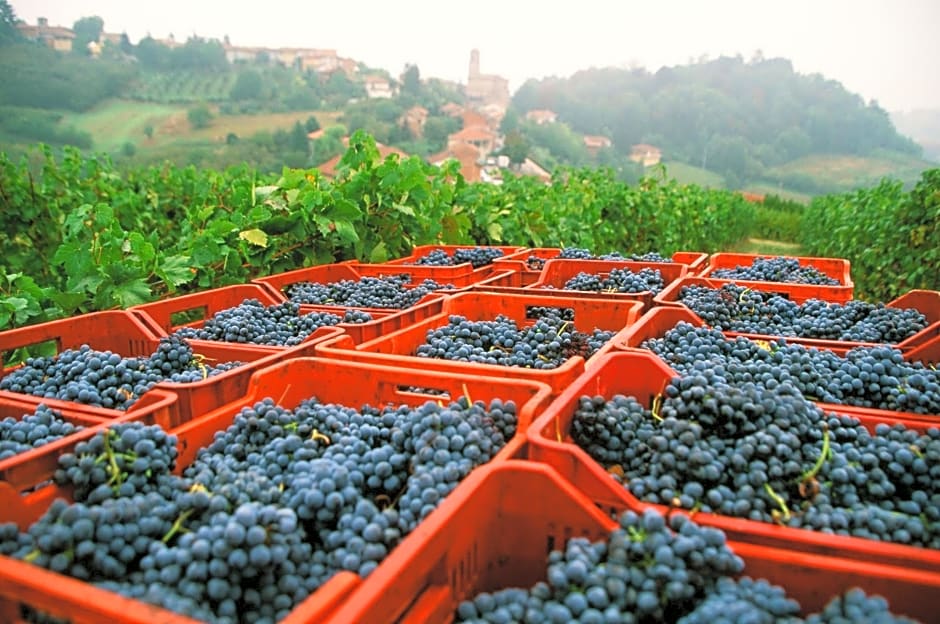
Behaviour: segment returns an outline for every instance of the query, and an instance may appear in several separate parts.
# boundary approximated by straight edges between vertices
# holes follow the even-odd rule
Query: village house
[[[636,144],[631,147],[631,153],[629,157],[631,161],[641,163],[645,167],[656,165],[661,161],[661,152],[660,148],[646,144]]]
[[[71,29],[58,26],[49,26],[47,17],[38,17],[36,25],[30,25],[22,22],[15,25],[24,38],[41,42],[53,49],[62,52],[71,52],[75,35]]]
[[[611,147],[613,142],[607,137],[599,135],[584,135],[583,142],[589,153],[594,156],[602,149]]]
[[[482,170],[481,161],[478,149],[469,143],[459,142],[455,142],[444,150],[427,158],[429,163],[439,166],[449,159],[457,160],[460,165],[460,171],[466,181],[471,182],[477,182],[481,180],[481,174]]]
[[[399,119],[399,125],[407,129],[413,137],[420,138],[423,136],[424,126],[427,120],[429,113],[427,109],[419,105],[407,109]]]
[[[363,83],[368,98],[372,99],[377,98],[389,98],[393,97],[395,93],[393,88],[388,79],[382,76],[376,75],[368,75],[363,78]]]
[[[532,121],[538,125],[550,124],[557,122],[557,113],[546,109],[536,109],[526,112],[525,119],[529,121]]]

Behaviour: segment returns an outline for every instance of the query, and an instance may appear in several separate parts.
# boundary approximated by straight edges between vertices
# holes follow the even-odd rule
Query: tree
[[[247,69],[240,72],[230,92],[230,99],[237,101],[260,99],[262,94],[263,80],[261,73],[254,69]]]
[[[514,130],[505,136],[504,145],[502,152],[507,156],[512,164],[518,165],[523,163],[529,154],[530,144],[524,134],[518,130]]]
[[[212,114],[207,105],[205,104],[201,104],[193,108],[192,108],[187,111],[187,117],[192,127],[198,129],[208,127],[212,119]]]
[[[296,121],[290,133],[288,141],[288,146],[291,151],[304,153],[305,155],[309,155],[309,140],[307,136],[307,132],[299,121]]]
[[[304,130],[308,133],[316,131],[320,129],[320,125],[318,121],[315,116],[309,116],[304,123]]]
[[[14,10],[7,0],[0,0],[0,46],[7,45],[18,42],[22,39],[20,33],[16,27],[17,18]]]
[[[151,124],[147,124],[144,129],[144,133],[148,139],[152,139],[154,132],[154,128]]]
[[[88,55],[88,43],[99,41],[103,28],[104,22],[102,18],[97,16],[79,18],[73,25],[73,29],[75,36],[72,45],[72,51],[77,54]]]
[[[420,74],[418,66],[414,64],[408,64],[402,76],[401,94],[416,97],[418,97],[421,89]]]
[[[159,42],[148,35],[139,41],[136,47],[135,55],[142,66],[147,68],[160,70],[169,68],[171,61],[171,50],[165,45]]]

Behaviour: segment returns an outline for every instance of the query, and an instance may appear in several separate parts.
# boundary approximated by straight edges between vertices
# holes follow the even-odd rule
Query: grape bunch
[[[650,252],[642,254],[632,254],[624,255],[618,252],[612,252],[600,255],[596,255],[588,249],[570,247],[566,247],[561,249],[557,258],[561,259],[614,260],[667,263],[673,261],[669,258],[667,258],[656,252]],[[546,259],[531,255],[525,259],[529,269],[540,269],[544,268]]]
[[[797,258],[779,257],[757,257],[750,266],[738,265],[732,269],[716,269],[709,274],[716,278],[817,285],[840,285],[839,280],[832,278],[813,266],[801,266]]]
[[[176,330],[175,335],[183,338],[277,346],[294,346],[300,343],[320,327],[333,326],[344,321],[339,315],[323,312],[313,312],[301,315],[299,303],[293,301],[267,306],[256,299],[247,299],[238,305],[218,312],[204,322],[203,326],[198,328],[186,327]]]
[[[32,413],[24,414],[18,418],[9,416],[0,420],[0,460],[7,459],[25,451],[36,448],[77,432],[84,428],[80,425],[76,425],[64,419],[61,413],[41,403]]]
[[[309,399],[288,410],[269,398],[241,410],[181,474],[173,472],[177,440],[156,427],[124,422],[102,431],[61,457],[55,483],[73,490],[75,503],[56,502],[23,534],[12,524],[0,525],[0,554],[13,556],[139,600],[210,622],[273,622],[282,618],[340,569],[366,576],[475,468],[489,461],[515,433],[518,421],[515,403],[496,400],[486,403],[463,397],[447,405],[436,401],[417,407],[394,405],[356,408]]]
[[[921,362],[907,362],[899,350],[887,346],[857,347],[840,356],[832,352],[788,343],[782,338],[764,345],[742,337],[728,338],[718,330],[680,322],[662,337],[645,341],[641,346],[651,350],[680,373],[690,373],[704,363],[733,383],[759,382],[767,386],[790,382],[807,398],[821,402],[923,414],[940,414],[940,372]]]
[[[479,268],[491,264],[495,259],[505,255],[501,249],[485,247],[456,249],[452,255],[441,249],[436,249],[418,258],[413,264],[417,265],[450,266],[469,262],[473,268]]]
[[[601,274],[592,274],[585,272],[580,272],[565,283],[563,288],[569,290],[617,293],[628,293],[651,292],[655,294],[659,293],[664,287],[664,282],[661,272],[655,269],[645,268],[635,272],[627,268],[612,268],[606,277]]]
[[[548,555],[544,579],[527,588],[514,587],[482,592],[457,604],[456,621],[480,624],[519,622],[525,624],[611,623],[650,624],[657,622],[676,622],[680,624],[709,624],[716,622],[839,624],[851,622],[878,622],[886,624],[914,624],[914,620],[892,613],[886,600],[855,587],[833,597],[820,613],[800,618],[801,606],[784,589],[765,580],[739,575],[746,565],[726,543],[723,531],[701,527],[684,515],[663,516],[656,510],[646,510],[641,514],[631,511],[620,514],[619,525],[604,540],[593,542],[581,537],[568,538],[563,551],[553,550]]]
[[[358,280],[342,280],[330,283],[301,282],[290,285],[285,291],[291,301],[303,304],[315,304],[370,308],[406,309],[414,305],[427,294],[440,290],[454,289],[453,284],[442,284],[430,279],[425,279],[420,283],[411,285],[411,274],[395,274],[381,277],[363,277]]]
[[[419,357],[442,359],[506,366],[540,369],[556,369],[571,357],[580,356],[587,359],[613,337],[613,332],[595,328],[589,333],[577,330],[571,321],[563,318],[564,314],[553,308],[547,308],[544,315],[540,317],[531,325],[521,327],[512,319],[500,314],[493,320],[472,321],[461,315],[450,315],[447,325],[428,330],[425,343],[417,347],[415,354]]]
[[[799,305],[778,294],[753,290],[734,284],[726,284],[717,289],[695,285],[684,286],[680,289],[679,300],[712,327],[726,331],[819,339],[877,343],[896,343],[906,339],[927,327],[927,320],[923,313],[913,308],[901,309],[855,300],[840,304],[811,299]]]
[[[824,414],[787,381],[764,386],[750,382],[730,384],[721,376],[723,369],[702,361],[689,372],[669,382],[661,399],[649,409],[628,397],[584,397],[579,403],[571,429],[572,439],[620,480],[638,498],[650,502],[808,529],[933,548],[940,547],[940,428],[930,428],[924,433],[883,425],[871,433],[850,417]]]
[[[200,356],[194,354],[191,346],[177,334],[160,340],[156,349],[150,356],[125,358],[110,351],[97,351],[84,344],[77,349],[67,349],[55,356],[28,358],[22,367],[12,371],[0,380],[0,389],[51,399],[60,399],[109,409],[126,410],[157,383],[163,381],[182,383],[202,380],[240,365],[238,361],[207,365]]]
[[[639,514],[629,511],[620,515],[618,527],[603,541],[592,542],[585,538],[577,537],[567,540],[564,551],[552,551],[548,556],[546,581],[541,581],[528,589],[512,588],[482,593],[458,604],[457,621],[480,622],[568,623],[573,622],[650,622],[675,621],[712,591],[719,579],[738,574],[743,568],[743,561],[730,550],[721,531],[699,526],[681,514],[667,518],[652,509]]]
[[[169,475],[175,465],[177,455],[176,438],[168,434],[158,425],[146,426],[140,423],[119,423],[88,439],[78,442],[72,452],[64,453],[59,457],[57,470],[54,475],[55,482],[61,486],[71,486],[75,500],[93,503],[116,497],[130,497],[136,494],[146,494],[159,488],[163,479]]]

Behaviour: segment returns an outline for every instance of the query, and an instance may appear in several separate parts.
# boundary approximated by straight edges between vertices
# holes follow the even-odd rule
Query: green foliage
[[[7,0],[0,0],[0,46],[4,46],[20,42],[22,39],[20,33],[16,27],[17,17],[14,10]]]
[[[682,249],[712,251],[724,248],[746,235],[755,210],[737,195],[648,178],[635,187],[621,183],[612,169],[561,170],[549,186],[531,177],[508,177],[502,186],[465,182],[454,160],[439,168],[416,157],[380,156],[373,137],[361,131],[353,132],[333,180],[325,179],[317,169],[283,168],[278,175],[264,175],[241,164],[222,171],[169,165],[129,167],[119,172],[108,159],[84,156],[76,149],[66,148],[58,158],[48,146],[15,163],[0,153],[0,238],[6,254],[0,282],[0,329],[80,312],[122,307],[179,293],[236,283],[300,267],[355,258],[377,262],[404,255],[420,243],[549,246],[575,245],[600,250],[673,252]],[[251,139],[231,145],[232,150],[257,150]],[[338,140],[345,128],[329,128],[323,140]]]
[[[816,198],[805,211],[803,221],[803,244],[810,255],[841,257],[850,259],[857,296],[880,301],[888,301],[911,289],[940,290],[940,169],[925,171],[913,190],[906,192],[899,181],[885,179],[877,186],[849,193]]]
[[[94,59],[71,55],[64,55],[44,46],[31,43],[23,43],[4,47],[0,59],[0,105],[6,105],[47,109],[83,111],[108,98],[117,96],[131,82],[137,70],[130,64],[103,59]]]
[[[258,99],[262,96],[263,80],[261,74],[257,70],[249,68],[239,72],[237,79],[229,95],[230,99],[237,101]]]
[[[72,45],[72,53],[80,55],[89,55],[88,45],[89,43],[98,41],[103,30],[104,22],[102,18],[98,16],[93,16],[89,17],[83,17],[74,22],[72,29],[75,35]]]
[[[669,158],[701,166],[724,175],[732,174],[735,182],[759,178],[762,170],[810,153],[867,155],[880,148],[918,155],[920,147],[896,132],[886,112],[874,102],[867,103],[837,82],[815,75],[797,74],[788,60],[755,58],[746,63],[741,57],[722,57],[711,61],[661,69],[654,74],[642,69],[595,69],[578,72],[569,77],[526,81],[513,97],[512,108],[519,112],[547,108],[556,112],[576,133],[610,135],[620,156],[627,157],[633,144],[648,143],[659,146]]]
[[[207,105],[203,104],[187,110],[187,118],[193,128],[198,129],[208,127],[213,117],[212,114]]]
[[[38,109],[4,106],[0,106],[0,136],[8,137],[12,140],[27,142],[41,142],[56,145],[70,145],[87,149],[92,147],[92,138],[89,133],[70,127],[65,127],[58,125],[62,118],[61,113]]]
[[[757,205],[755,212],[755,220],[750,236],[757,238],[792,243],[800,243],[802,234],[801,229],[801,222],[805,207],[800,203],[786,200],[774,195],[769,195],[764,198],[763,202]]]

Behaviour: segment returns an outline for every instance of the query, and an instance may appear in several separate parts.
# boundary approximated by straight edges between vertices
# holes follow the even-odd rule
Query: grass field
[[[187,118],[187,106],[156,104],[126,100],[109,100],[84,113],[68,113],[63,116],[62,125],[71,125],[92,134],[95,151],[118,151],[125,142],[132,142],[139,151],[162,148],[175,143],[224,143],[228,134],[233,133],[241,137],[247,137],[260,131],[275,131],[279,129],[289,130],[298,120],[302,123],[311,116],[315,117],[322,126],[333,124],[339,116],[339,112],[305,111],[282,113],[266,113],[251,115],[215,115],[207,128],[193,129]],[[154,128],[153,136],[148,140],[144,131],[148,125]]]
[[[804,175],[825,186],[848,190],[876,185],[882,179],[886,177],[898,179],[907,184],[912,184],[917,181],[924,170],[938,166],[937,163],[899,153],[885,151],[866,157],[839,155],[815,155],[801,158],[768,170],[769,176],[773,178],[796,174]]]
[[[716,173],[691,165],[675,161],[663,162],[666,169],[666,174],[668,178],[675,179],[679,182],[685,184],[693,184],[704,187],[715,188],[725,188],[725,182],[723,177]],[[654,177],[658,175],[654,168],[646,168],[646,175],[653,175]]]
[[[812,199],[811,195],[781,188],[777,185],[769,183],[756,183],[746,185],[743,190],[747,192],[764,195],[775,195],[785,200],[790,200],[804,204],[808,204]]]
[[[796,256],[802,255],[802,247],[798,244],[763,239],[749,238],[727,251],[739,253]]]

